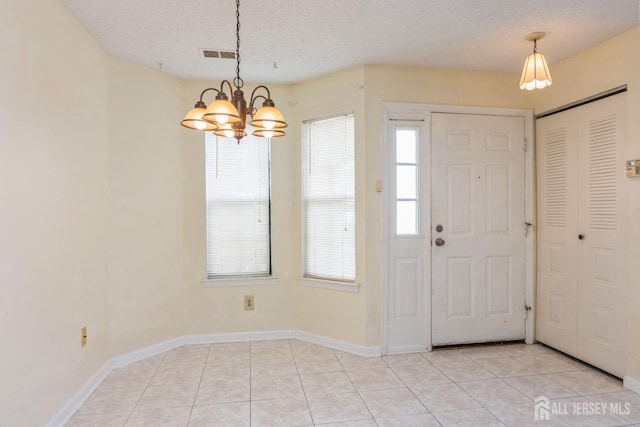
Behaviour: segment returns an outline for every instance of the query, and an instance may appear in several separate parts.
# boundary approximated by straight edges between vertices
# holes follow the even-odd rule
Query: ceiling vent
[[[236,55],[234,51],[220,50],[205,49],[201,49],[202,53],[205,58],[228,59],[235,59]]]

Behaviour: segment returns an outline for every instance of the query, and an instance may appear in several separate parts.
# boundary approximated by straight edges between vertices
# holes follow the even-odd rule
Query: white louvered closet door
[[[570,110],[538,120],[538,187],[539,191],[538,220],[538,340],[583,360],[617,376],[624,376],[626,369],[626,323],[627,221],[624,160],[626,152],[626,94],[622,93]]]

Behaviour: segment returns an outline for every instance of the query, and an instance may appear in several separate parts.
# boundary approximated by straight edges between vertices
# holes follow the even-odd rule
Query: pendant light
[[[552,78],[545,59],[543,55],[537,52],[537,41],[543,38],[545,34],[544,32],[535,32],[527,35],[525,39],[529,41],[533,41],[534,45],[533,53],[526,58],[520,81],[520,89],[526,90],[541,89],[552,84]]]
[[[216,135],[226,137],[233,137],[239,142],[246,134],[246,122],[247,116],[251,117],[251,124],[254,128],[253,135],[268,138],[285,136],[284,128],[288,126],[282,114],[276,107],[271,97],[269,89],[263,85],[257,86],[251,94],[249,103],[245,100],[242,88],[245,84],[240,76],[240,1],[236,0],[236,76],[233,80],[233,84],[227,80],[223,80],[220,85],[220,89],[210,88],[203,90],[198,101],[181,122],[181,125],[193,130],[204,131],[213,131]],[[215,91],[217,94],[214,101],[207,107],[202,98],[209,91]],[[224,92],[226,84],[232,97],[230,102],[226,92]],[[254,106],[258,100],[263,100],[262,106],[258,109]],[[266,94],[256,94],[262,89]]]

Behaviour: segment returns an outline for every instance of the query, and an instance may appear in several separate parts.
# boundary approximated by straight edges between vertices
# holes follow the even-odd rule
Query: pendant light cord
[[[236,23],[237,21],[236,30],[236,40],[237,38],[236,53],[237,66],[236,69],[236,77],[234,80],[234,86],[239,89],[243,87],[243,81],[240,76],[240,64],[241,60],[240,55],[240,10],[239,12],[240,4],[240,0],[236,0]]]

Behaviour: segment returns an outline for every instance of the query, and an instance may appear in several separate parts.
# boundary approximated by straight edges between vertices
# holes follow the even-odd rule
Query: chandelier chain
[[[236,77],[234,80],[234,84],[237,88],[241,88],[243,85],[243,81],[240,76],[240,64],[241,60],[240,55],[240,10],[239,12],[240,4],[240,0],[236,0],[236,37],[237,41],[236,48],[236,58],[237,62],[236,71]]]

